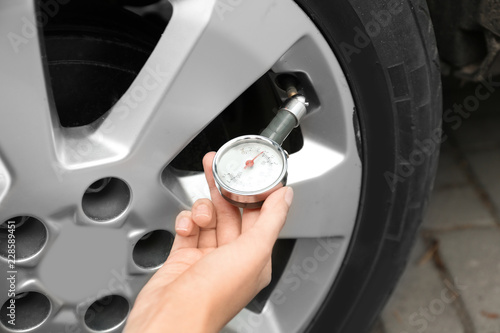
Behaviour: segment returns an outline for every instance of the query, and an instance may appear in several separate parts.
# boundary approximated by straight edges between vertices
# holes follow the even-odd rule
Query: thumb
[[[285,223],[290,206],[293,200],[294,193],[292,187],[285,187],[276,191],[269,196],[264,203],[261,209],[259,217],[254,226],[258,231],[260,235],[272,244],[275,242],[279,234]]]

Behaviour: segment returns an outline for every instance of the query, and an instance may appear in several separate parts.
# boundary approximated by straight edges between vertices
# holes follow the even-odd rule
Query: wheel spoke
[[[0,3],[0,60],[0,84],[2,88],[0,95],[2,102],[2,119],[0,123],[0,157],[5,163],[8,169],[14,170],[18,178],[33,177],[33,164],[37,164],[37,168],[44,177],[55,156],[54,141],[54,130],[57,119],[50,91],[40,30],[36,22],[36,0],[7,0]]]
[[[289,183],[294,189],[296,194],[294,200],[298,204],[292,206],[287,222],[280,236],[284,238],[347,236],[351,231],[359,200],[358,195],[361,184],[359,177],[353,176],[360,173],[360,166],[358,157],[347,154],[341,154],[330,148],[306,139],[303,149],[289,158]]]
[[[139,179],[135,179],[130,182],[130,186],[135,189],[134,193],[135,199],[130,209],[131,213],[130,223],[134,224],[140,228],[144,228],[146,226],[152,230],[159,229],[166,229],[175,234],[175,228],[174,224],[177,213],[184,209],[188,208],[185,204],[179,201],[176,196],[161,185],[156,177],[146,177]],[[145,169],[143,174],[148,174],[148,171]],[[150,199],[155,197],[155,201]]]
[[[257,79],[270,69],[286,50],[304,35],[306,29],[300,23],[304,18],[297,6],[297,22],[293,25],[284,24],[285,20],[294,20],[293,12],[280,10],[286,1],[269,2],[265,1],[246,1],[235,7],[222,8],[220,2],[211,0],[185,0],[174,2],[173,16],[166,30],[148,61],[128,91],[110,112],[100,127],[105,139],[125,145],[131,157],[159,166],[167,163],[215,117]]]

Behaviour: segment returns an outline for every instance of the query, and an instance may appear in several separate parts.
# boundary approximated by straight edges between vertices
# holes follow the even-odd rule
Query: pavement
[[[444,122],[445,132],[449,138],[442,145],[438,171],[429,207],[405,271],[380,317],[372,333],[500,333],[500,96],[500,88],[472,83],[464,85],[456,81],[444,83],[444,110],[463,107],[460,122],[457,117]]]

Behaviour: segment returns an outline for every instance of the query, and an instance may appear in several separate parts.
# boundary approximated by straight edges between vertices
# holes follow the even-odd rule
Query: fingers
[[[179,214],[176,220],[176,230],[177,234],[172,250],[185,247],[212,248],[226,244],[238,238],[242,228],[240,211],[222,198],[216,187],[213,177],[212,168],[214,153],[208,153],[203,160],[203,164],[207,181],[210,189],[212,200],[200,199],[192,206],[192,212],[185,211]],[[243,218],[243,226],[244,230],[255,229],[254,234],[266,242],[268,246],[272,246],[276,240],[286,220],[289,208],[293,198],[293,189],[286,187],[275,192],[268,197],[260,210],[245,210]]]
[[[182,236],[190,236],[194,230],[195,224],[192,220],[192,215],[190,211],[181,211],[183,212],[179,213],[177,217],[176,216],[175,227],[176,233]]]
[[[212,202],[208,199],[199,199],[193,204],[192,209],[192,216],[193,220],[199,227],[209,229],[215,229],[216,225],[216,211],[214,206]]]
[[[208,199],[201,199],[196,201],[193,205],[192,210],[192,218],[194,222],[200,227],[200,232],[197,246],[200,248],[208,248],[217,247],[218,244],[217,239],[216,229],[217,225],[217,216],[215,208],[212,202]]]
[[[267,198],[262,207],[259,216],[252,229],[256,229],[262,240],[267,242],[267,246],[273,246],[279,234],[285,223],[290,206],[293,200],[293,191],[291,187],[285,187],[273,193]]]
[[[174,242],[172,250],[191,247],[192,248],[198,248],[217,247],[216,224],[216,214],[215,207],[209,199],[199,199],[193,205],[191,211],[183,211],[177,216],[175,226],[177,235]]]
[[[242,233],[244,233],[252,227],[258,219],[260,215],[261,209],[259,208],[257,209],[245,209],[243,210],[242,219]]]
[[[198,244],[199,234],[199,228],[196,224],[192,219],[192,213],[189,211],[184,211],[179,213],[176,219],[175,226],[176,232],[176,236],[172,248],[172,252],[184,248],[196,248]]]
[[[242,253],[239,257],[244,261],[252,262],[251,266],[255,267],[259,264],[262,268],[262,273],[264,277],[268,276],[269,271],[266,271],[265,267],[269,266],[273,247],[284,224],[293,198],[293,189],[286,187],[272,193],[266,200],[260,210],[249,210],[244,212],[244,223],[248,223],[248,229],[243,233],[235,244],[239,249],[238,251]],[[249,257],[245,256],[251,253]],[[251,222],[254,225],[250,226]]]
[[[239,209],[228,202],[221,196],[215,184],[214,177],[213,179],[212,165],[215,153],[211,152],[206,154],[203,160],[203,165],[206,177],[209,187],[212,200],[215,207],[217,218],[217,226],[216,230],[218,246],[226,244],[236,239],[241,233],[241,215]]]

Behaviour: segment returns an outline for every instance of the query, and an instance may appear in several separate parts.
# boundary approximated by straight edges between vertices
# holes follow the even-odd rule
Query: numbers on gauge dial
[[[282,173],[284,162],[280,153],[270,146],[260,143],[252,142],[238,144],[227,150],[221,157],[218,164],[218,173],[223,183],[227,186],[235,190],[245,192],[253,192],[262,190],[270,186],[276,182]]]

